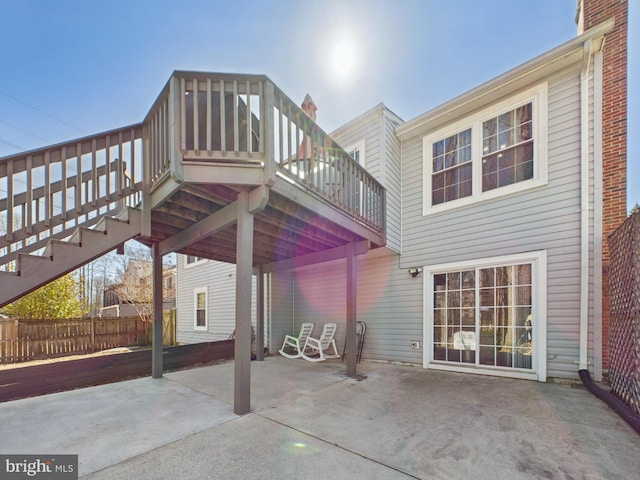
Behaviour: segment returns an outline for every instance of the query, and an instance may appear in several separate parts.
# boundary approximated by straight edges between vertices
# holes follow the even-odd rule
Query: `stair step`
[[[32,271],[40,269],[44,267],[48,267],[52,262],[52,258],[49,256],[45,256],[25,254],[19,254],[17,261],[17,270],[20,276],[26,275],[31,273]]]
[[[75,247],[77,248],[81,247],[80,243],[76,242],[66,241],[68,240],[50,239],[44,250],[42,255],[46,257],[55,257],[56,252],[62,250],[66,248],[71,248]]]
[[[97,222],[99,229],[80,226],[65,240],[50,239],[44,249],[44,255],[39,256],[26,254],[18,254],[16,265],[16,272],[8,272],[0,271],[0,277],[3,281],[0,293],[0,304],[4,305],[56,278],[77,268],[117,247],[140,233],[141,221],[142,214],[140,210],[130,208],[118,213],[119,218],[109,217],[103,217]]]
[[[97,230],[92,228],[82,227],[78,227],[69,239],[69,243],[76,243],[82,246],[83,242],[87,242],[92,237],[99,237],[107,235],[106,230]]]

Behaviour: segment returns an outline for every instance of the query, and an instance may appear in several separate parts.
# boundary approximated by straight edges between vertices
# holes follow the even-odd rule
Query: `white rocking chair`
[[[298,336],[286,335],[282,346],[279,352],[282,356],[293,359],[302,357],[302,353],[307,339],[313,330],[314,324],[310,322],[302,324]],[[284,350],[289,347],[296,352],[292,354]]]
[[[341,357],[338,353],[334,337],[337,327],[337,323],[325,323],[323,329],[321,336],[317,339],[310,336],[308,337],[302,350],[301,356],[306,360],[313,362],[319,362],[328,359]],[[312,352],[310,353],[320,355],[317,357],[311,357],[305,353],[308,349]],[[325,353],[332,346],[334,354],[329,354]]]

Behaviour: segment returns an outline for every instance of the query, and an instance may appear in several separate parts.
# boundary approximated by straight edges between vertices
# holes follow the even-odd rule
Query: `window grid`
[[[482,192],[487,191],[533,178],[533,138],[532,101],[519,107],[484,121],[482,125],[483,139],[482,178]]]
[[[432,204],[435,205],[460,198],[472,195],[472,137],[471,128],[465,130],[440,140],[432,144]]]
[[[207,328],[207,293],[205,289],[201,290],[195,290],[195,314],[194,325],[195,329],[203,330]]]
[[[532,369],[532,341],[531,321],[532,301],[532,263],[520,264],[434,274],[433,309],[433,360],[499,367]]]

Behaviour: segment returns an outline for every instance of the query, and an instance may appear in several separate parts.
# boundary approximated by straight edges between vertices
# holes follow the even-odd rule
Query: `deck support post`
[[[253,236],[254,216],[249,211],[249,196],[247,192],[241,192],[238,196],[237,204],[238,208],[237,217],[236,262],[236,330],[234,360],[234,413],[242,415],[250,412],[250,374],[251,352],[251,316],[252,284]]]
[[[347,274],[346,291],[346,304],[347,308],[346,317],[346,375],[350,377],[355,377],[357,373],[357,361],[356,357],[357,343],[356,329],[357,315],[357,260],[354,242],[346,244],[346,270]]]
[[[257,279],[257,296],[256,300],[257,306],[256,337],[256,361],[264,361],[264,331],[265,309],[264,303],[265,299],[264,290],[264,274],[261,266],[258,266]]]
[[[162,255],[159,250],[159,243],[155,242],[152,247],[152,278],[153,300],[153,315],[152,338],[152,378],[161,378],[163,374],[163,283],[162,279],[163,275]]]

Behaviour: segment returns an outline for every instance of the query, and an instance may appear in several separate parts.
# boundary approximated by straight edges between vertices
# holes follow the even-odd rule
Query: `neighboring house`
[[[187,255],[177,255],[177,276],[179,280],[177,290],[177,325],[176,338],[179,343],[196,343],[228,339],[233,333],[235,329],[235,283],[236,269],[235,265]],[[255,327],[256,309],[255,280],[254,278],[252,297],[252,319]]]
[[[100,311],[102,317],[119,317],[136,316],[142,314],[150,314],[152,307],[152,263],[146,260],[130,259],[119,282],[106,288],[103,295],[103,306]],[[176,301],[176,268],[171,266],[163,266],[163,310],[169,310],[175,307]]]
[[[589,1],[579,11],[580,36],[406,123],[381,104],[330,134],[386,188],[387,245],[358,257],[357,319],[368,323],[363,356],[370,360],[406,362],[436,369],[505,376],[544,381],[550,377],[577,378],[579,368],[588,368],[599,381],[607,364],[608,305],[606,235],[624,219],[626,152],[611,142],[626,142],[626,129],[616,131],[626,120],[626,84],[619,72],[626,69],[626,2],[611,2],[602,10]],[[299,331],[301,322],[339,322],[338,346],[344,345],[346,270],[344,259],[269,274],[265,285],[265,346],[276,353],[285,334]],[[187,343],[226,337],[234,330],[235,265],[178,256],[178,341]]]

